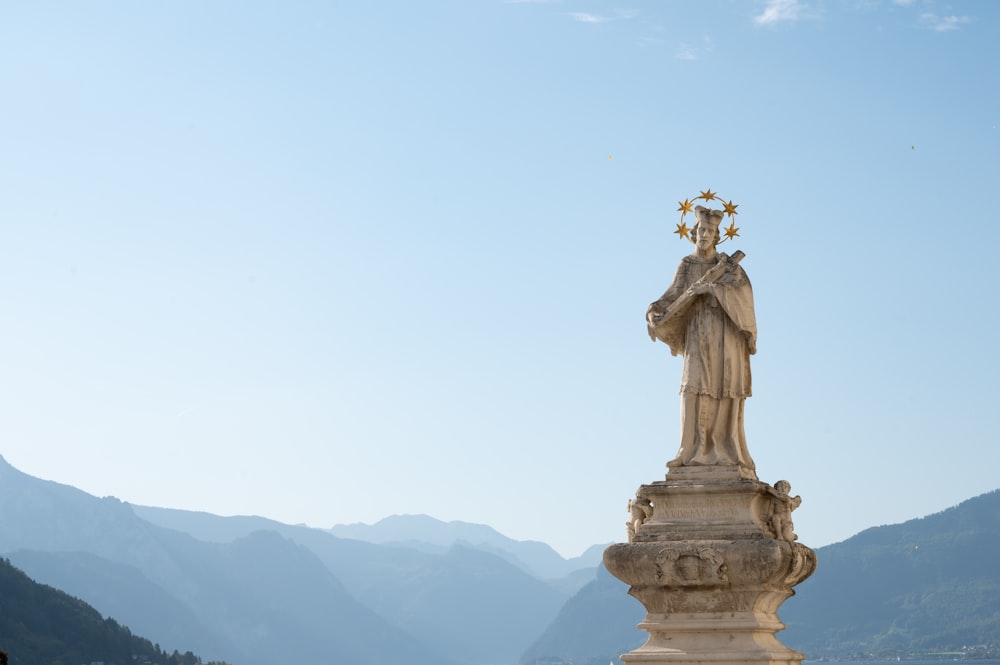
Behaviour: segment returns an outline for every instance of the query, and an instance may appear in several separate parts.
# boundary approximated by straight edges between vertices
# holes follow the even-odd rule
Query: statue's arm
[[[656,301],[652,302],[647,310],[647,320],[649,320],[651,314],[663,314],[669,307],[674,302],[682,295],[688,284],[687,273],[687,265],[683,260],[678,267],[673,280],[669,288]]]

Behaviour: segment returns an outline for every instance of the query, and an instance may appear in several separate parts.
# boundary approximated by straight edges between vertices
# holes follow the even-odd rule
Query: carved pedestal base
[[[628,664],[705,663],[724,665],[759,663],[797,665],[805,656],[781,644],[774,634],[785,627],[777,617],[778,606],[794,593],[791,588],[808,577],[817,566],[813,550],[794,541],[790,516],[799,499],[733,470],[672,470],[666,480],[639,487],[637,502],[652,505],[651,516],[635,524],[631,542],[610,546],[604,553],[605,566],[614,575],[630,585],[629,593],[643,603],[648,615],[638,627],[650,634],[645,645],[621,657]]]

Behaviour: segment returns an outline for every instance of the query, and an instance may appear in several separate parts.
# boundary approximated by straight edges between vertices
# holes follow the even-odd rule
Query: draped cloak
[[[684,363],[681,384],[681,444],[676,458],[667,464],[671,467],[694,465],[738,465],[753,470],[754,464],[747,449],[743,415],[744,399],[751,395],[750,355],[755,352],[757,334],[751,284],[740,265],[735,265],[715,283],[710,293],[697,296],[682,315],[653,330],[655,336],[669,345],[673,355],[683,355]],[[655,305],[660,311],[664,310],[718,262],[719,256],[704,258],[691,255],[682,259],[672,284]]]

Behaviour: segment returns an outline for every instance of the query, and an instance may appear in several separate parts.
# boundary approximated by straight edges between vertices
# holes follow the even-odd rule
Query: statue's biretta
[[[710,223],[717,229],[724,217],[724,212],[720,210],[715,210],[699,205],[695,207],[696,223]]]

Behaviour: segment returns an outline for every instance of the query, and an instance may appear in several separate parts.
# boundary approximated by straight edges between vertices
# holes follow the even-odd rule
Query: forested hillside
[[[979,653],[1000,653],[1000,570],[997,566],[997,553],[1000,549],[1000,489],[969,500],[948,510],[901,524],[868,529],[847,540],[820,549],[818,573],[798,587],[797,595],[786,602],[781,614],[789,627],[780,639],[812,656],[863,654],[890,656],[936,651],[962,651]]]
[[[203,662],[191,652],[167,654],[149,640],[132,634],[130,630],[111,619],[106,619],[89,605],[58,590],[35,582],[5,559],[0,559],[0,649],[7,653],[9,665],[33,665],[41,662],[50,665],[76,665],[93,662],[120,663],[135,663],[139,665],[197,665]]]

